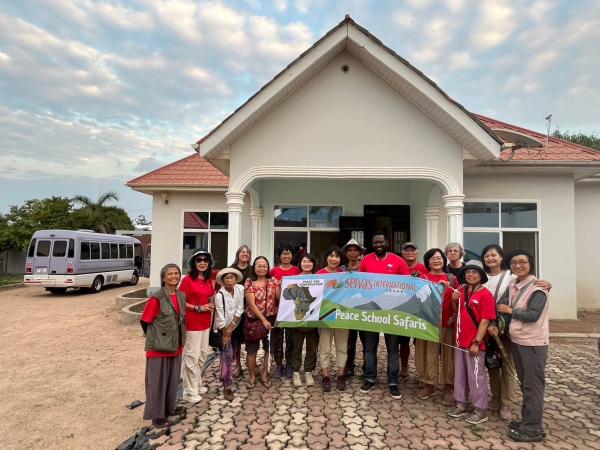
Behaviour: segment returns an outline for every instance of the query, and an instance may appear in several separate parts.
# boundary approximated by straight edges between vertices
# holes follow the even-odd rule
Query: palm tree
[[[105,204],[111,200],[118,201],[119,198],[117,193],[113,191],[110,191],[100,195],[96,201],[93,201],[90,197],[79,195],[73,197],[73,202],[81,204],[85,208],[89,208],[92,210],[96,210],[107,205]]]
[[[78,195],[73,197],[73,202],[83,206],[74,212],[75,217],[78,217],[78,223],[87,223],[86,228],[92,228],[101,233],[114,233],[116,229],[132,229],[133,226],[126,212],[119,207],[105,205],[110,201],[117,201],[119,197],[116,192],[110,191],[100,195],[96,201],[93,200],[86,196]]]

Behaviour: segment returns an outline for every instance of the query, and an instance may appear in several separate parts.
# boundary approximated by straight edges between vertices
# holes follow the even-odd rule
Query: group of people
[[[377,356],[381,333],[329,328],[282,328],[275,326],[282,277],[348,271],[414,276],[444,285],[439,342],[414,339],[414,360],[420,388],[417,395],[423,401],[433,396],[438,382],[443,385],[442,403],[450,408],[448,415],[477,425],[488,420],[487,410],[496,410],[509,424],[508,436],[517,441],[542,441],[544,434],[542,423],[545,365],[548,352],[548,292],[552,285],[535,277],[534,259],[527,251],[517,250],[506,256],[499,245],[490,245],[484,248],[480,259],[462,263],[463,249],[459,243],[448,244],[445,249],[433,248],[426,251],[421,264],[417,244],[404,242],[400,256],[388,251],[385,233],[375,232],[372,239],[373,252],[368,255],[357,241],[351,240],[341,248],[332,245],[326,252],[320,269],[315,257],[307,253],[295,256],[292,245],[285,245],[278,250],[278,266],[271,268],[267,257],[259,256],[252,261],[249,246],[239,247],[233,265],[219,271],[215,281],[211,279],[212,255],[206,250],[196,251],[188,261],[189,271],[182,281],[180,268],[171,263],[161,270],[161,288],[149,298],[141,318],[141,324],[146,336],[146,405],[143,418],[152,420],[154,426],[168,426],[167,417],[176,412],[176,392],[180,377],[183,385],[183,401],[198,403],[207,389],[202,380],[202,369],[210,348],[211,333],[220,335],[220,376],[224,399],[233,400],[232,378],[242,377],[241,348],[245,346],[248,389],[258,382],[267,387],[271,384],[270,357],[274,360],[273,378],[291,378],[294,386],[303,386],[301,367],[306,385],[314,385],[317,356],[320,362],[322,390],[329,393],[334,380],[337,390],[345,391],[347,379],[355,374],[357,339],[362,343],[363,356],[361,393],[367,393],[377,386]],[[410,337],[385,333],[384,340],[387,352],[387,380],[391,398],[401,399],[400,383],[408,376]],[[517,378],[523,394],[521,421],[512,421],[511,407]],[[264,353],[260,367],[257,361],[257,352],[262,347]],[[331,352],[335,352],[336,377],[333,373]],[[491,397],[489,401],[486,367],[489,374]]]

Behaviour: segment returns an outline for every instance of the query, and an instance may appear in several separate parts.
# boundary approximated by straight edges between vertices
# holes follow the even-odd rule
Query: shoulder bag
[[[244,324],[244,338],[246,342],[257,342],[262,340],[266,338],[269,334],[269,330],[266,329],[262,322],[259,318],[254,318],[246,317]],[[268,287],[268,283],[266,283],[265,288],[265,304],[264,317],[267,318],[267,307]]]

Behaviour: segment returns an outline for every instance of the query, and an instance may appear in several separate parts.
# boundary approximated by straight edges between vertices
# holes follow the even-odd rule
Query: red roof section
[[[535,139],[543,144],[544,148],[524,148],[516,150],[514,155],[510,161],[562,161],[567,162],[590,161],[600,161],[600,152],[584,146],[550,136],[546,144],[546,134],[537,132],[481,115],[475,115],[478,119],[491,129],[501,129],[519,132]],[[501,152],[501,159],[508,159],[511,153],[510,149]]]
[[[195,153],[189,156],[162,167],[132,180],[127,183],[127,186],[134,188],[159,186],[218,187],[229,187],[229,178],[203,158],[199,154]]]

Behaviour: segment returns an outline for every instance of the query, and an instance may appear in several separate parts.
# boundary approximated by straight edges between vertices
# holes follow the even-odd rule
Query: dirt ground
[[[124,406],[137,399],[144,401],[144,370],[145,366],[143,334],[138,326],[119,324],[119,314],[114,306],[116,295],[135,289],[130,286],[109,287],[97,294],[82,293],[74,291],[59,295],[53,295],[35,287],[0,291],[0,304],[2,345],[0,349],[0,409],[2,416],[0,423],[0,448],[7,449],[40,448],[68,449],[113,449],[145,424],[142,418],[143,406],[131,411]],[[142,280],[136,288],[143,287]]]

